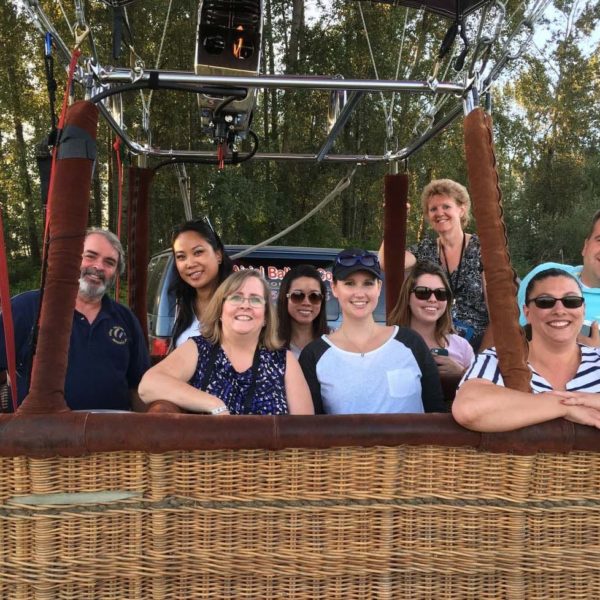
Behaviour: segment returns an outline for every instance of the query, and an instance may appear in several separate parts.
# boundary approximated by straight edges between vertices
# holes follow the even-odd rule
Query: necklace
[[[448,261],[443,244],[439,241],[439,247],[441,251],[445,268],[448,275],[448,280],[453,298],[453,305],[456,301],[456,296],[459,289],[458,285],[460,280],[460,276],[466,243],[466,233],[463,232],[463,237],[459,261],[457,267],[453,273],[450,272]],[[454,273],[455,277],[453,278]]]
[[[362,348],[352,340],[348,336],[345,331],[342,326],[339,330],[349,345],[353,346],[362,357],[370,350],[365,350],[364,346],[368,348],[370,340],[372,339],[375,330],[373,327],[371,330],[365,344],[363,344],[364,347]]]

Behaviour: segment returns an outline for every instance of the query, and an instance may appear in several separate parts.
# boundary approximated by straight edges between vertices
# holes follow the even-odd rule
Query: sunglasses
[[[572,295],[568,295],[561,298],[555,298],[551,296],[541,296],[527,300],[526,302],[527,306],[530,302],[534,302],[537,308],[544,309],[552,309],[555,305],[559,301],[563,304],[564,308],[571,309],[579,308],[584,304],[584,299],[582,296]]]
[[[420,300],[429,300],[432,294],[434,295],[436,300],[441,301],[445,301],[449,300],[450,294],[448,290],[444,288],[439,288],[433,289],[428,287],[422,286],[415,286],[412,290],[416,298]]]
[[[336,263],[342,266],[346,267],[350,267],[359,264],[366,267],[379,267],[379,263],[378,259],[375,255],[371,254],[359,255],[361,256],[353,255],[341,255],[336,258]]]
[[[258,308],[263,306],[267,303],[264,297],[257,295],[253,295],[246,297],[240,294],[233,294],[225,298],[227,301],[234,306],[239,306],[243,305],[245,301],[248,301],[249,306],[254,308]]]
[[[323,295],[319,292],[311,292],[307,294],[304,291],[296,290],[286,294],[286,297],[294,304],[301,304],[307,296],[309,301],[312,305],[317,305],[321,303],[323,299]]]

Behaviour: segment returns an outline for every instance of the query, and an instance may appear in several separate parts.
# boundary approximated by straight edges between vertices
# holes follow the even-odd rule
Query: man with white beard
[[[151,363],[140,324],[134,314],[126,307],[109,298],[106,294],[124,268],[124,253],[119,239],[109,230],[88,229],[84,243],[79,284],[73,320],[65,385],[65,398],[69,407],[74,410],[108,409],[113,410],[131,410],[132,403],[137,403],[137,389],[140,379]],[[18,399],[20,404],[28,392],[30,372],[33,330],[37,320],[41,291],[34,290],[15,296],[11,301],[15,333]],[[0,313],[0,371],[7,369],[4,333]]]

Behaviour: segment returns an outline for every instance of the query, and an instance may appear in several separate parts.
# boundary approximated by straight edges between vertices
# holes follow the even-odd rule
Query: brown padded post
[[[498,355],[499,365],[506,387],[530,393],[530,373],[527,363],[527,344],[524,334],[518,324],[519,310],[516,299],[517,293],[516,275],[511,265],[505,225],[503,221],[502,199],[496,164],[491,117],[481,108],[476,108],[466,118],[464,124],[465,151],[473,209],[481,242],[482,255],[487,291],[487,299],[494,340]]]
[[[386,315],[389,316],[397,301],[404,278],[404,254],[406,246],[406,230],[408,187],[409,179],[406,173],[400,174],[386,174],[384,183],[385,197],[384,220],[384,247]]]
[[[133,166],[129,168],[128,213],[128,304],[140,322],[146,341],[148,337],[147,326],[147,304],[146,300],[147,272],[150,255],[149,237],[150,233],[149,202],[149,193],[154,171]]]
[[[48,263],[44,294],[42,302],[38,342],[33,364],[30,392],[17,412],[18,415],[69,411],[64,398],[64,386],[68,357],[68,352],[81,265],[81,259],[88,216],[89,198],[94,158],[81,156],[83,149],[77,158],[69,157],[61,158],[61,142],[57,148],[58,152],[50,195]],[[72,105],[67,112],[64,129],[70,128],[71,146],[94,151],[99,110],[90,102],[79,101]]]

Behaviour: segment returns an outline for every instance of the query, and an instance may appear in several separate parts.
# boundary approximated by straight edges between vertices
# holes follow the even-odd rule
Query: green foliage
[[[551,37],[510,66],[493,93],[497,159],[513,262],[521,274],[542,259],[577,263],[589,215],[597,208],[600,185],[600,55],[596,32],[600,15],[599,3],[556,0],[548,17]],[[314,75],[340,75],[346,78],[375,78],[369,50],[370,41],[379,78],[425,80],[432,72],[435,58],[449,22],[421,11],[385,5],[361,3],[370,38],[364,34],[358,2],[321,2],[319,18],[308,19],[303,0],[266,0],[262,72]],[[0,204],[3,210],[13,291],[37,286],[42,225],[38,178],[35,163],[35,143],[49,131],[48,99],[42,61],[43,39],[11,1],[0,4],[0,33],[5,44],[0,59],[0,161]],[[291,225],[319,203],[351,169],[351,165],[256,161],[218,171],[214,165],[187,165],[193,215],[209,215],[227,243],[256,243]],[[389,168],[384,164],[358,165],[351,186],[320,213],[277,242],[283,244],[339,247],[351,244],[377,248],[381,237],[383,178]],[[332,149],[334,153],[378,155],[404,147],[424,125],[418,118],[432,108],[433,98],[415,94],[389,95],[366,94]],[[275,90],[260,93],[252,125],[260,140],[259,151],[315,153],[327,135],[328,93]],[[147,68],[191,70],[194,53],[197,0],[174,1],[160,60],[158,54],[169,2],[145,0],[127,7],[137,53]],[[142,124],[140,92],[125,94],[125,119],[130,137],[140,143],[168,148],[215,149],[202,135],[196,97],[178,92],[144,92],[144,102],[151,106],[152,140]],[[412,156],[407,166],[411,176],[408,242],[414,242],[426,233],[419,198],[422,187],[433,178],[448,177],[467,183],[461,125],[458,121]],[[117,183],[112,131],[102,122],[98,131],[97,177],[90,208],[90,223],[116,228]],[[175,168],[160,168],[152,184],[151,230],[152,252],[169,246],[172,226],[185,218]],[[87,2],[86,10],[101,64],[116,64],[111,55],[111,12],[100,2]],[[43,2],[68,45],[73,41],[57,2]],[[61,101],[66,76],[57,59],[57,111]],[[522,7],[511,0],[507,11],[515,21],[522,18]],[[124,46],[118,66],[129,66],[133,58]],[[392,114],[393,130],[388,138],[385,125],[386,114]],[[446,58],[440,66],[440,79],[449,64]],[[73,7],[64,2],[71,21]]]

